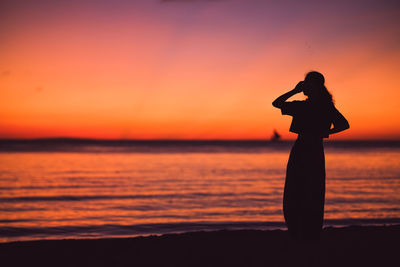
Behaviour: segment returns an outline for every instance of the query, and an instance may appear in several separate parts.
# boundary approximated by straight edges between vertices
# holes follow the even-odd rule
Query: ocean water
[[[292,142],[269,143],[265,142],[215,142],[195,143],[191,142],[143,143],[94,142],[57,140],[50,142],[37,142],[5,141],[0,144],[0,242],[41,239],[120,237],[203,230],[230,229],[267,229],[284,228],[282,208],[282,198],[286,166]],[[326,185],[325,226],[343,226],[357,224],[400,224],[400,146],[398,142],[329,142],[325,146],[327,180]]]

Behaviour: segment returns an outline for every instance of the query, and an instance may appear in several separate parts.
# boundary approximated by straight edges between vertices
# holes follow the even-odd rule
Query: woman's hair
[[[320,89],[316,93],[315,97],[317,97],[319,101],[331,103],[333,104],[334,103],[332,95],[328,90],[325,85],[325,80],[324,76],[320,73],[316,71],[311,71],[306,74],[305,80],[307,80],[311,83],[313,83],[316,87]]]

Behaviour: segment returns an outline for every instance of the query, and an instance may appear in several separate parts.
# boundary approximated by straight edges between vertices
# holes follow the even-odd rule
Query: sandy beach
[[[2,266],[291,266],[295,256],[289,251],[293,244],[288,242],[287,232],[279,230],[267,231],[251,230],[223,231],[209,232],[195,232],[131,238],[100,239],[60,240],[48,240],[4,243],[0,244],[0,254]],[[316,250],[319,254],[319,266],[394,266],[399,263],[398,253],[400,236],[400,225],[392,226],[353,226],[342,228],[324,228],[322,238]]]

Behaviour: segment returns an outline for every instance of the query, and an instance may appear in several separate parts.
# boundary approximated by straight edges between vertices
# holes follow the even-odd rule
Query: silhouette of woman
[[[322,228],[324,211],[325,189],[325,163],[323,143],[323,138],[328,138],[329,135],[340,132],[349,128],[349,124],[343,116],[335,107],[333,103],[332,96],[324,85],[325,81],[324,76],[318,72],[312,71],[307,74],[304,81],[299,82],[294,89],[286,93],[279,97],[272,103],[274,107],[281,109],[282,115],[289,115],[293,117],[292,122],[290,127],[290,131],[299,134],[291,150],[287,166],[283,200],[283,208],[285,221],[291,238],[303,240],[318,240]],[[308,98],[304,101],[285,101],[292,96],[302,91]]]

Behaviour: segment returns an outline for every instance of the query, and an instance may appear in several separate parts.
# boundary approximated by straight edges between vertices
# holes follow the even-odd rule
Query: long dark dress
[[[324,211],[325,185],[325,166],[324,153],[322,139],[309,139],[300,137],[296,141],[291,151],[287,167],[286,177],[284,191],[283,204],[284,218],[290,234],[293,239],[318,239],[322,228]]]
[[[323,138],[328,136],[328,132],[332,122],[332,117],[336,111],[333,105],[321,107],[308,101],[294,101],[292,102],[286,102],[282,108],[282,114],[293,116],[290,131],[297,133],[298,137],[291,151],[288,161],[284,191],[283,204],[284,217],[290,236],[295,239],[319,239],[323,223],[325,191],[325,163],[323,143]]]

